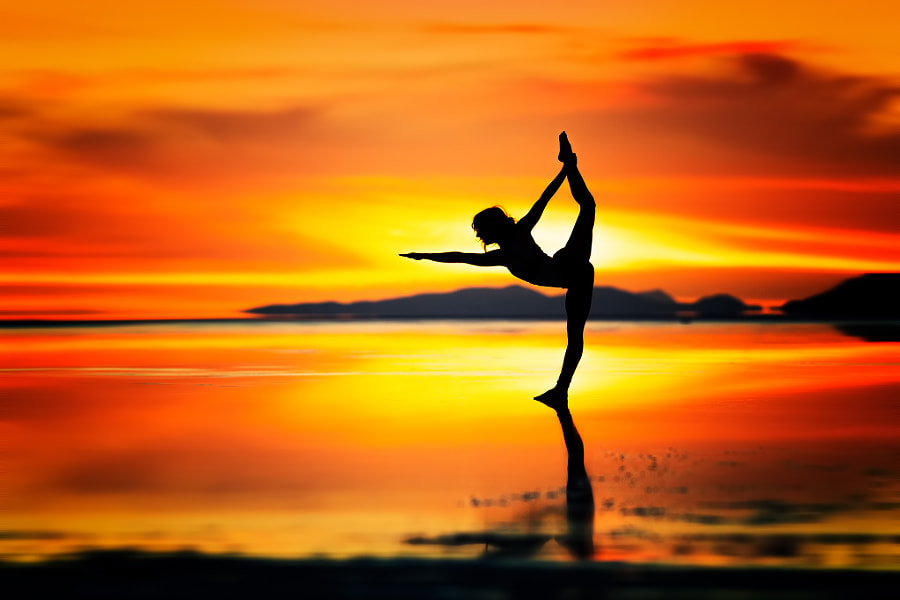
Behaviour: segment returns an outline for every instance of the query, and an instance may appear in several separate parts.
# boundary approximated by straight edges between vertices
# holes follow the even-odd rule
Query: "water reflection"
[[[575,425],[567,403],[559,405],[547,405],[555,410],[561,427],[567,452],[567,475],[565,512],[566,516],[567,533],[556,538],[575,558],[584,559],[592,558],[594,554],[594,528],[595,508],[594,497],[590,479],[585,468],[585,454],[584,443]]]
[[[860,338],[868,342],[900,342],[900,323],[882,322],[861,322],[857,323],[838,323],[833,326],[844,335]]]
[[[481,321],[468,323],[361,323],[143,327],[0,332],[4,492],[0,497],[0,553],[32,557],[89,547],[133,546],[148,550],[183,548],[274,556],[442,555],[481,556],[486,545],[491,554],[564,558],[570,553],[556,541],[583,540],[574,550],[587,556],[590,527],[599,559],[632,561],[897,565],[900,504],[897,343],[869,343],[817,324],[589,324],[588,352],[572,395],[577,429],[529,398],[558,359],[558,323],[514,323],[515,344],[510,344],[510,323]],[[589,474],[596,498],[577,507],[571,485]]]
[[[585,466],[585,449],[583,441],[574,423],[567,401],[544,396],[540,401],[555,411],[562,430],[567,456],[567,483],[563,490],[545,492],[544,497],[552,502],[561,494],[565,499],[564,511],[566,531],[552,537],[576,559],[589,559],[594,557],[594,535],[595,505],[592,485]],[[486,554],[492,551],[496,554],[507,556],[534,556],[552,536],[527,529],[542,526],[543,517],[552,515],[556,512],[551,504],[543,510],[532,510],[521,516],[517,522],[506,524],[512,527],[510,531],[495,530],[491,531],[458,533],[433,537],[415,536],[406,539],[405,543],[413,545],[434,545],[446,547],[473,545],[483,546]],[[540,500],[543,496],[538,490],[501,497],[497,500],[472,498],[469,503],[474,507],[508,506],[512,502],[521,501],[527,503]]]

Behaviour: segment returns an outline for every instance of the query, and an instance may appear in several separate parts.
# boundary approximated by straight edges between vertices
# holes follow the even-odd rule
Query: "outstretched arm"
[[[398,255],[415,260],[430,260],[435,262],[448,263],[461,263],[479,266],[501,266],[505,264],[502,259],[502,250],[493,250],[485,253],[444,252],[438,253],[419,253],[415,252],[400,254]]]
[[[548,185],[540,197],[525,216],[518,221],[518,225],[525,228],[527,231],[531,231],[537,223],[549,201],[560,187],[567,174],[567,168],[565,163],[560,171]]]

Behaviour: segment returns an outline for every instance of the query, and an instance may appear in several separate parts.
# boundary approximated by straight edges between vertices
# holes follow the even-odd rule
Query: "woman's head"
[[[516,221],[501,207],[495,206],[477,213],[473,219],[472,223],[472,227],[476,235],[481,241],[483,246],[498,243],[510,234]]]

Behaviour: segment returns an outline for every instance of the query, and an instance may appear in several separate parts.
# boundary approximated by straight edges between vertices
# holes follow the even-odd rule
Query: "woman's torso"
[[[561,274],[554,264],[553,259],[546,254],[537,244],[529,232],[523,231],[516,229],[514,234],[500,245],[504,255],[505,265],[511,274],[529,283],[536,285],[551,287],[564,287]]]

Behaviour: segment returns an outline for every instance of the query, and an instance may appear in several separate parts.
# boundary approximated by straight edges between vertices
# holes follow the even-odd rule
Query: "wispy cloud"
[[[713,43],[688,43],[670,38],[638,38],[632,42],[636,46],[617,53],[617,58],[624,60],[637,61],[657,61],[699,56],[709,56],[733,54],[766,54],[783,53],[799,49],[806,50],[810,48],[810,44],[797,40],[738,40]]]
[[[285,166],[285,161],[296,161],[298,169],[304,165],[295,158],[305,145],[312,146],[318,112],[314,108],[303,106],[271,111],[158,108],[128,114],[108,120],[93,116],[83,116],[52,120],[38,115],[23,115],[17,129],[21,138],[61,159],[94,166],[110,171],[161,177],[198,177],[214,175],[220,179],[225,173],[229,177],[267,170],[267,166]]]
[[[570,33],[574,30],[570,27],[554,25],[543,23],[500,23],[492,24],[452,22],[434,23],[425,26],[424,30],[429,33],[452,34],[550,34]]]
[[[838,72],[817,68],[780,54],[754,53],[720,57],[719,73],[704,75],[659,75],[632,84],[638,100],[596,113],[597,126],[622,132],[627,137],[641,142],[653,154],[667,140],[668,165],[679,165],[682,171],[761,175],[894,177],[900,174],[900,128],[887,117],[900,96],[900,84],[890,78]],[[673,140],[687,141],[692,152],[686,156],[671,152]]]

